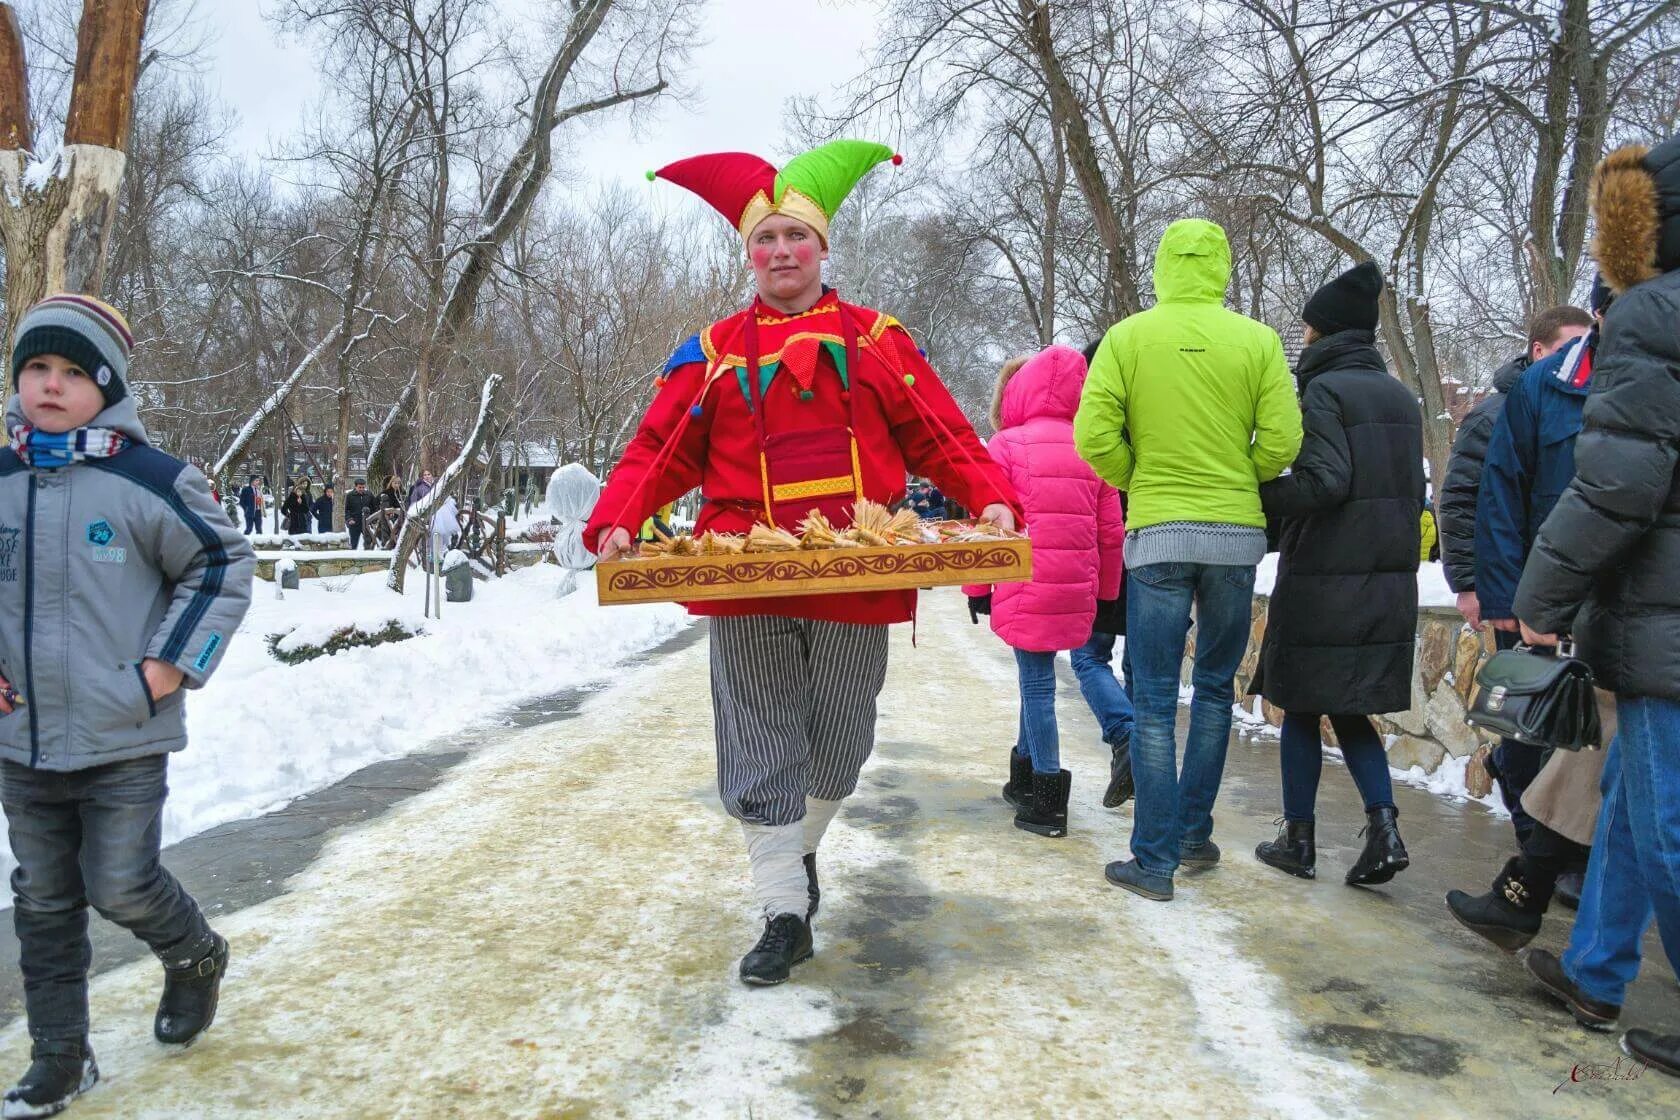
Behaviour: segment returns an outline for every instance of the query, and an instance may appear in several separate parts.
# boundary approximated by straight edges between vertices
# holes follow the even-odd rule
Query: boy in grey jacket
[[[255,559],[251,546],[214,501],[201,472],[151,447],[124,381],[133,340],[122,314],[90,296],[49,296],[19,323],[5,421],[14,446],[0,450],[0,792],[18,865],[11,882],[33,1062],[0,1104],[3,1118],[53,1116],[94,1084],[99,1074],[88,1041],[88,905],[144,940],[164,963],[165,983],[153,1030],[160,1042],[186,1044],[211,1024],[228,958],[227,942],[211,930],[199,907],[159,860],[168,753],[186,747],[182,688],[200,688],[214,670],[247,610]]]

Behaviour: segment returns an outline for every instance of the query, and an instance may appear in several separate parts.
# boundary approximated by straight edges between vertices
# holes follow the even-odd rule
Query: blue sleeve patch
[[[223,641],[223,636],[218,632],[211,632],[202,651],[194,662],[195,670],[202,673],[207,670],[216,652]]]
[[[691,336],[678,348],[665,365],[663,373],[668,374],[683,365],[706,361],[706,356],[699,335],[695,334]]]

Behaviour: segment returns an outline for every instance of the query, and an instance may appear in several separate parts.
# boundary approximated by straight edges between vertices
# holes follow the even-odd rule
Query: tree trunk
[[[107,246],[123,175],[147,0],[85,0],[79,31],[75,74],[62,150],[49,162],[32,159],[28,124],[27,65],[12,6],[0,3],[0,237],[6,248],[7,319],[1,339],[8,362],[17,322],[29,307],[51,292],[72,291],[97,294],[103,286]]]
[[[428,532],[434,508],[441,502],[457,478],[463,474],[482,449],[495,426],[494,419],[498,392],[505,378],[500,374],[491,374],[482,386],[480,408],[472,429],[458,456],[437,476],[432,490],[415,504],[404,525],[402,534],[394,550],[387,580],[388,587],[399,594],[403,593],[408,560]]]

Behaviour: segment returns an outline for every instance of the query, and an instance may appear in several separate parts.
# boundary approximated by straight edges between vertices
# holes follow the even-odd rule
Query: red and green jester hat
[[[1016,496],[940,379],[904,328],[888,314],[845,302],[825,286],[815,304],[796,314],[783,313],[756,297],[751,306],[707,327],[680,346],[655,381],[655,397],[596,505],[583,539],[596,549],[603,531],[622,526],[633,533],[651,511],[699,486],[705,500],[694,532],[746,533],[756,521],[796,529],[811,509],[821,509],[836,525],[850,524],[853,504],[861,496],[887,505],[904,497],[907,472],[926,476],[972,511],[1001,503],[1019,512]],[[830,221],[861,176],[885,160],[901,161],[884,145],[840,139],[797,156],[780,171],[754,155],[730,152],[691,157],[649,174],[687,188],[715,207],[748,242],[756,226],[772,215],[788,216],[810,227],[827,247]],[[912,618],[914,590],[690,603],[691,613],[711,615],[768,614],[853,623],[893,623]]]

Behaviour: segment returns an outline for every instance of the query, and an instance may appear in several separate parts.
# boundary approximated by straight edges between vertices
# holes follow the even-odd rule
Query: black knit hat
[[[1380,271],[1374,263],[1367,261],[1357,265],[1323,286],[1308,299],[1302,314],[1303,320],[1321,335],[1326,336],[1348,330],[1375,331],[1378,321],[1377,299],[1383,288],[1383,279]]]

